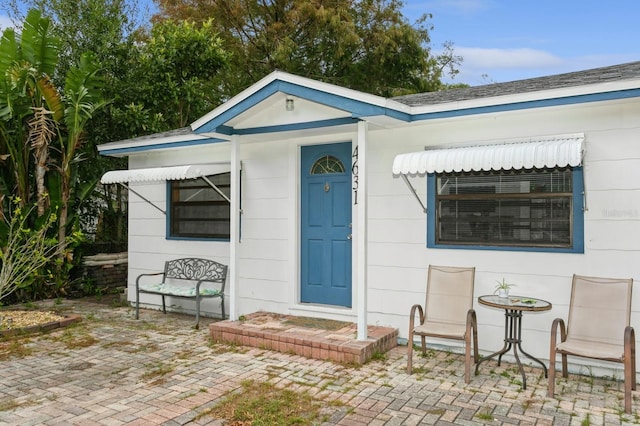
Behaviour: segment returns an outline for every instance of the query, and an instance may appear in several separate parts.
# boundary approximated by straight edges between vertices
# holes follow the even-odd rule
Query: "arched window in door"
[[[345,168],[343,164],[339,159],[331,155],[327,155],[320,158],[315,162],[311,168],[310,175],[329,174],[345,173]]]

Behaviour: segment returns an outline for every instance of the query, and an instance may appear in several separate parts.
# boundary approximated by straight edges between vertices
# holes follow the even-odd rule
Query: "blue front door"
[[[301,158],[301,302],[351,307],[352,300],[351,271],[352,248],[351,239],[351,143],[338,143],[302,147]]]

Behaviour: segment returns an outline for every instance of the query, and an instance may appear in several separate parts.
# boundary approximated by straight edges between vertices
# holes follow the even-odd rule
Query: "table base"
[[[505,330],[504,345],[502,349],[486,357],[482,357],[476,364],[475,375],[478,375],[478,370],[481,363],[494,358],[498,355],[498,366],[500,366],[502,356],[512,348],[517,365],[522,377],[522,388],[526,390],[526,377],[522,363],[518,354],[518,348],[523,355],[540,364],[544,370],[545,378],[548,377],[548,373],[547,368],[543,362],[522,349],[521,329],[522,317],[522,311],[518,310],[505,309]]]

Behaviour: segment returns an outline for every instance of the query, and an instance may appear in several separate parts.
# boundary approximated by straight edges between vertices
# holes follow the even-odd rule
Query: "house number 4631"
[[[352,167],[351,169],[353,177],[353,183],[352,188],[354,195],[354,205],[358,205],[358,147],[356,146],[353,152],[352,157]]]

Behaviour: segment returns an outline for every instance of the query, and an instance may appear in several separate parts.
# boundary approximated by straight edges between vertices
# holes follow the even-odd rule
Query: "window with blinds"
[[[524,169],[520,170],[437,174],[435,180],[435,244],[446,245],[539,247],[572,248],[574,233],[572,220],[574,205],[574,186],[572,168],[557,168],[553,169]]]
[[[170,237],[208,238],[217,239],[230,239],[230,203],[201,178],[170,182],[170,204],[169,209]],[[223,173],[206,177],[229,198],[230,195],[230,173]]]

